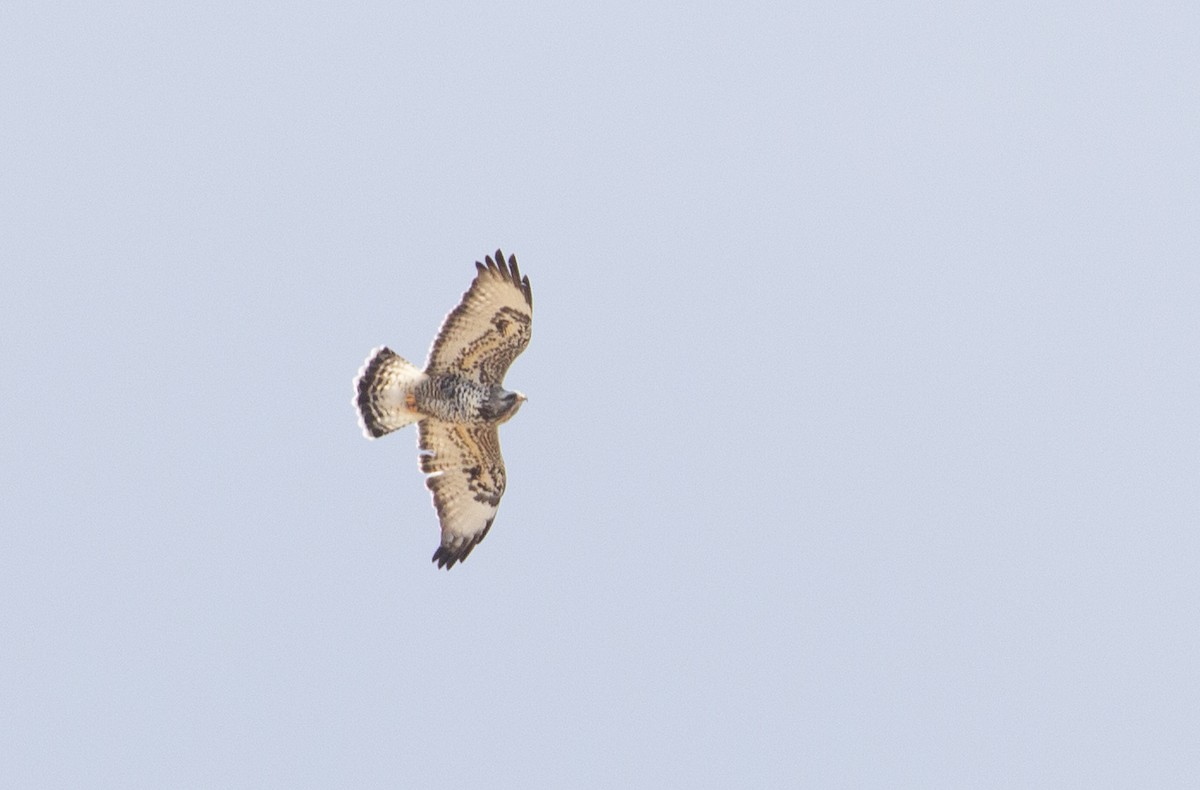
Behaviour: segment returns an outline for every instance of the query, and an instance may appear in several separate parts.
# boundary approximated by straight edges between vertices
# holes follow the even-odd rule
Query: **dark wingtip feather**
[[[433,553],[432,561],[437,563],[439,568],[446,568],[448,571],[457,562],[462,558],[453,553],[445,547],[440,547]]]
[[[448,570],[458,563],[464,562],[473,549],[486,537],[494,522],[494,518],[488,521],[482,531],[472,540],[456,547],[441,545],[435,551],[431,559],[440,567]]]
[[[527,303],[532,307],[532,295],[528,276],[521,275],[515,255],[509,255],[507,261],[501,249],[497,249],[493,255],[485,256],[485,263],[476,262],[477,270],[480,275],[488,272],[511,282],[524,296]]]
[[[439,568],[451,569],[457,563],[464,562],[467,557],[478,541],[475,541],[456,548],[444,546],[439,546],[437,550],[433,553],[432,561],[437,563]]]
[[[520,290],[522,287],[522,280],[517,261],[514,255],[510,255],[508,260],[509,274],[510,279],[514,285]]]

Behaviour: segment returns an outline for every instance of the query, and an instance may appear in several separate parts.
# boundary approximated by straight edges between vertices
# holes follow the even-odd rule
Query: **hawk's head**
[[[527,399],[521,392],[508,391],[495,384],[487,397],[479,407],[480,415],[484,420],[497,424],[503,423],[510,419]]]

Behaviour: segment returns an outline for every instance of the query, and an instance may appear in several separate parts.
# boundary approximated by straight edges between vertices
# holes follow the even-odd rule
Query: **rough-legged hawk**
[[[386,347],[373,350],[355,379],[355,403],[365,437],[377,438],[414,422],[418,423],[421,470],[429,475],[426,481],[441,523],[441,544],[432,557],[439,567],[449,568],[464,560],[490,530],[507,483],[498,438],[498,426],[512,417],[526,399],[522,393],[503,389],[503,378],[511,363],[527,347],[531,335],[532,299],[529,278],[521,276],[514,255],[506,261],[499,249],[483,263],[476,263],[478,274],[458,306],[445,318],[431,349],[423,372]]]

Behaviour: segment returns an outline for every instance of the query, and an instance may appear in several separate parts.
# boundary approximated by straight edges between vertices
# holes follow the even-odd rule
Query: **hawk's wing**
[[[520,275],[515,256],[509,256],[507,263],[498,249],[493,257],[486,257],[486,265],[476,262],[478,274],[458,305],[445,319],[432,346],[426,366],[428,374],[455,373],[488,384],[501,384],[509,365],[527,347],[531,335],[532,297],[528,278]]]
[[[441,544],[432,557],[440,567],[452,567],[457,562],[463,561],[475,546],[485,537],[493,522],[506,485],[506,476],[496,426],[483,424],[456,424],[428,418],[419,423],[419,446],[422,451],[421,470],[429,475],[425,483],[431,491],[441,525]]]

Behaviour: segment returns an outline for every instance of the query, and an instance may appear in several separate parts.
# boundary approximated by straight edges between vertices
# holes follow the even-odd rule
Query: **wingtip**
[[[527,275],[522,275],[515,254],[511,254],[506,258],[499,247],[493,255],[485,256],[485,263],[476,262],[477,269],[480,274],[488,272],[512,283],[524,296],[528,304],[532,307],[532,297],[530,281]]]
[[[433,554],[432,561],[436,563],[439,569],[444,569],[449,570],[454,567],[456,563],[461,563],[465,561],[475,544],[471,543],[464,549],[460,547],[456,549],[452,547],[440,546]]]
[[[432,561],[436,563],[439,569],[443,568],[447,570],[451,568],[458,562],[464,558],[452,554],[444,547],[440,547],[433,553]]]
[[[476,261],[477,270],[482,274],[486,272],[507,279],[509,275],[507,267],[501,250],[497,249],[495,253],[491,255],[486,255],[483,263]]]
[[[489,532],[494,522],[494,517],[487,521],[483,529],[474,538],[461,542],[457,545],[439,545],[432,557],[432,561],[440,567],[448,570],[458,563],[464,562],[478,544],[482,542]],[[439,510],[439,519],[442,514]],[[425,484],[429,485],[428,479]]]

